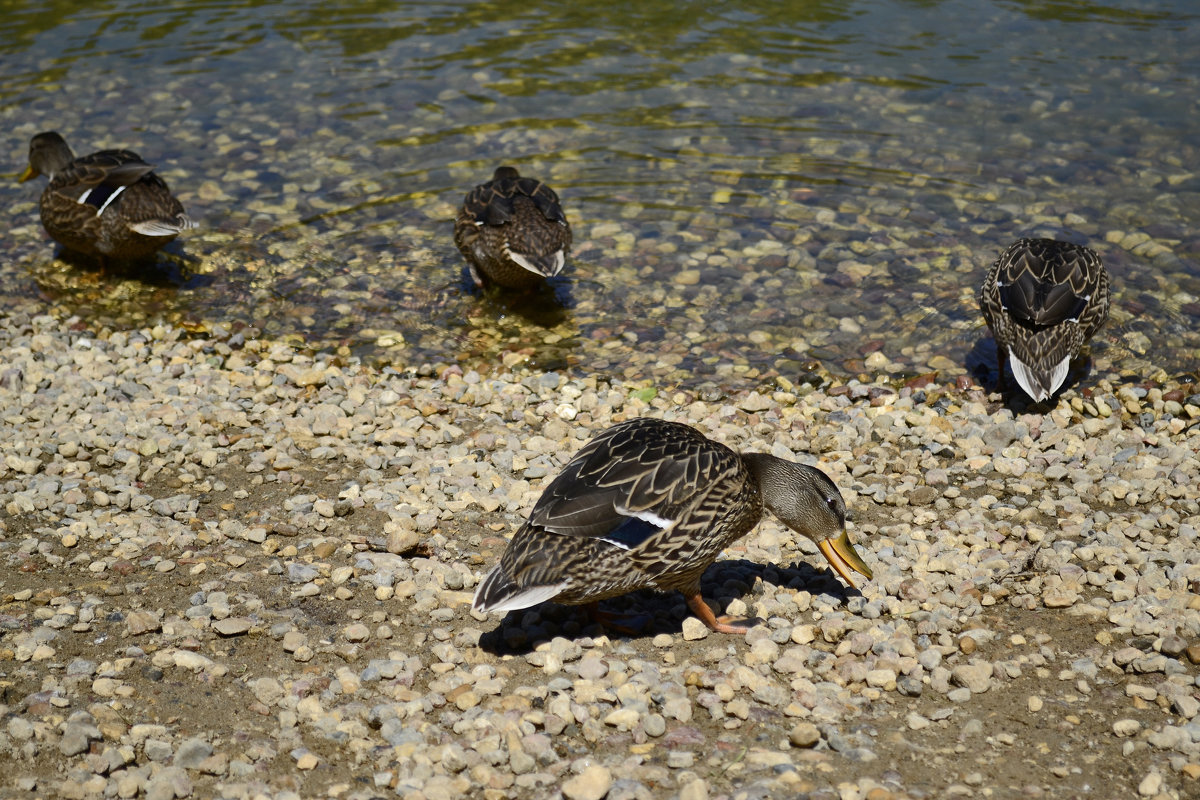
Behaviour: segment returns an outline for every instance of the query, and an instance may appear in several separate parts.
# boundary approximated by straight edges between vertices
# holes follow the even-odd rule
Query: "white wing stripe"
[[[667,519],[648,510],[634,511],[620,505],[616,505],[615,510],[620,514],[624,516],[630,516],[650,523],[661,529],[665,529],[670,527],[675,524],[674,520]]]
[[[109,205],[125,190],[126,186],[121,186],[116,189],[105,201],[100,207],[97,212],[97,216],[100,216]]]

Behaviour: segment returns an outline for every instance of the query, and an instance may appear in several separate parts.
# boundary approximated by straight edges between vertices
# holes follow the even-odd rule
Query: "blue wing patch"
[[[673,525],[673,521],[659,516],[648,511],[637,512],[618,506],[615,511],[626,517],[620,524],[598,538],[623,549],[629,550],[638,546],[650,537]]]
[[[79,203],[89,205],[97,209],[97,216],[103,213],[105,209],[127,186],[121,185],[102,183],[83,193],[78,200]]]

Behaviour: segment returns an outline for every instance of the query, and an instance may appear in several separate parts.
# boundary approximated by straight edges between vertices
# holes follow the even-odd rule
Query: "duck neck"
[[[784,520],[790,520],[795,512],[798,494],[807,491],[814,491],[822,495],[837,494],[836,487],[819,471],[792,461],[761,453],[742,453],[742,459],[752,477],[752,482],[760,495],[765,507]],[[821,485],[828,482],[828,488]]]
[[[780,466],[788,463],[772,455],[754,452],[747,452],[740,455],[752,478],[752,483],[770,507],[770,498],[774,496],[781,487],[784,471]]]
[[[58,173],[65,169],[75,160],[75,156],[71,148],[64,142],[59,142],[41,152],[41,162],[37,166],[41,173],[52,179]]]

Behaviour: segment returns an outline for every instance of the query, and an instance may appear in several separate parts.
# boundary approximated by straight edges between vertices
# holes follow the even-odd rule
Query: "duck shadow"
[[[79,273],[92,276],[97,280],[115,279],[136,281],[152,288],[194,289],[210,285],[214,282],[213,276],[197,272],[203,261],[199,257],[186,254],[178,243],[172,243],[150,258],[138,260],[102,259],[61,247],[56,249],[55,258]]]
[[[496,627],[480,636],[479,648],[493,655],[525,655],[535,650],[538,645],[559,636],[571,639],[583,636],[605,636],[630,640],[652,638],[659,634],[681,635],[683,620],[692,614],[681,593],[650,589],[643,589],[601,602],[602,610],[647,623],[635,632],[619,631],[592,621],[583,606],[570,606],[549,602],[530,608],[508,612]],[[716,562],[705,573],[701,582],[701,594],[717,616],[721,616],[734,600],[749,598],[758,580],[778,587],[828,596],[841,603],[861,594],[858,590],[843,583],[830,568],[819,569],[802,560],[789,564],[761,564],[745,559],[729,559]]]
[[[1055,393],[1044,401],[1034,401],[1020,388],[1007,365],[998,365],[998,350],[994,339],[989,336],[978,340],[964,359],[964,367],[988,393],[1003,393],[1001,404],[1015,415],[1025,413],[1047,413],[1058,406],[1060,396],[1068,389],[1082,383],[1092,372],[1093,365],[1090,354],[1087,350],[1071,361],[1065,381]],[[999,385],[1001,370],[1005,370],[1006,384],[1002,392]]]
[[[552,328],[565,321],[569,313],[577,304],[573,294],[570,280],[560,276],[548,279],[526,289],[508,289],[492,286],[480,288],[475,285],[467,268],[463,267],[460,274],[459,287],[463,296],[478,298],[482,307],[493,316],[515,315],[544,328]]]

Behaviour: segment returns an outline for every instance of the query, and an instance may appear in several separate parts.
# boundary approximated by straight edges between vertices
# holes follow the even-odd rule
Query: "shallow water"
[[[1114,316],[1091,349],[1096,371],[1135,380],[1194,371],[1200,349],[1200,14],[1190,0],[1136,3],[941,3],[869,0],[849,3],[528,3],[228,3],[9,4],[0,51],[0,102],[15,179],[34,132],[58,128],[79,151],[127,145],[155,164],[202,227],[174,243],[154,269],[106,277],[66,260],[41,231],[36,209],[39,186],[3,182],[13,228],[0,242],[0,308],[47,307],[103,327],[172,323],[203,331],[241,329],[388,364],[532,365],[681,384],[753,385],[778,375],[795,382],[819,363],[834,372],[959,373],[994,355],[975,300],[986,267],[1013,238],[1036,233],[1086,242],[1102,254],[1114,280]],[[562,276],[532,296],[480,295],[468,284],[450,232],[462,196],[504,161],[545,180],[562,196],[577,244]]]

